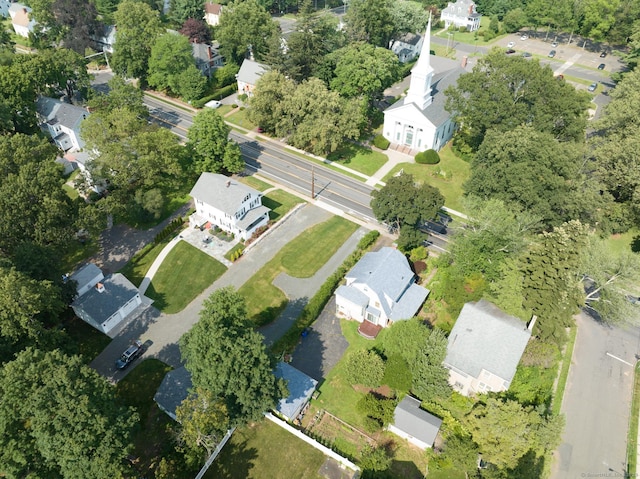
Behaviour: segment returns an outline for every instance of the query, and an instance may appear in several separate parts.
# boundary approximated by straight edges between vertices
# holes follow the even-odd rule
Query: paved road
[[[635,363],[635,355],[640,349],[640,332],[636,329],[623,329],[604,326],[583,313],[577,317],[578,330],[572,363],[561,411],[566,417],[566,426],[563,433],[563,441],[556,453],[551,478],[556,479],[569,479],[589,477],[625,477],[623,473],[626,469],[626,443],[633,383],[633,366],[629,365]]]
[[[181,358],[177,344],[180,337],[197,322],[204,300],[214,291],[222,287],[231,286],[238,288],[250,278],[279,251],[282,246],[292,240],[308,228],[330,218],[331,214],[310,204],[299,210],[276,228],[262,241],[238,261],[212,285],[201,294],[182,311],[171,315],[161,314],[151,306],[144,314],[132,321],[107,347],[90,365],[100,373],[113,381],[121,380],[131,368],[123,372],[114,370],[114,362],[132,341],[139,338],[145,343],[147,350],[144,357],[155,357],[174,367],[181,366]]]

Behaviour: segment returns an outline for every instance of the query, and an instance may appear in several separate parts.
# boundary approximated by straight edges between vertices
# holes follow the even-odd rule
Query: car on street
[[[588,91],[590,92],[594,92],[595,91],[597,87],[597,83],[595,82],[588,87]]]
[[[556,55],[556,50],[551,50],[548,55],[549,58],[554,58]]]
[[[120,358],[116,361],[115,365],[118,370],[123,370],[127,367],[137,358],[144,352],[143,343],[139,340],[137,340],[123,352]]]
[[[513,48],[515,45],[516,44],[512,41],[507,44],[507,48]]]
[[[515,50],[510,48],[511,49],[507,49],[505,53],[507,54],[511,54],[515,53]]]
[[[527,58],[532,57],[532,54],[528,52],[523,52],[522,54],[522,58],[523,57]]]
[[[600,64],[599,64],[597,68],[599,69],[597,70],[603,70],[605,69],[605,65],[606,64],[602,63]]]
[[[601,57],[599,58],[605,58],[607,56],[607,52],[606,51],[602,51],[604,52],[601,52],[599,56]]]
[[[522,36],[521,34],[520,40],[524,40],[523,41],[528,39],[528,35],[524,34]]]
[[[555,40],[554,42],[552,42],[551,46],[553,47],[551,48],[555,48],[559,45],[558,44]]]

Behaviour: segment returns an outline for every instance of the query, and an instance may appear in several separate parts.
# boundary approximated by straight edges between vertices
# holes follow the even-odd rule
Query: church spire
[[[404,104],[414,103],[419,109],[423,110],[432,102],[431,89],[431,83],[434,71],[430,64],[430,46],[431,24],[431,16],[430,14],[419,58],[417,62],[414,66],[411,71],[410,87],[404,101]]]

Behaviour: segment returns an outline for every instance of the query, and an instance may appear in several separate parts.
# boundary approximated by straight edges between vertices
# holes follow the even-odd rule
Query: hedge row
[[[184,222],[182,218],[176,218],[171,222],[162,230],[156,235],[153,241],[154,244],[157,244],[161,242],[165,239],[183,226]]]
[[[343,263],[324,283],[315,295],[311,298],[287,333],[272,346],[272,351],[278,356],[282,354],[292,352],[295,347],[298,343],[301,333],[315,321],[332,296],[347,272],[354,266],[369,248],[376,241],[380,234],[378,231],[374,230],[366,234],[360,241],[356,249]]]

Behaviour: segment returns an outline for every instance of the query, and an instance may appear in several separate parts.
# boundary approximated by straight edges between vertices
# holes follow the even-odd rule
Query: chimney
[[[25,15],[29,13],[28,12],[26,8],[23,8],[23,12]]]
[[[468,59],[468,58],[465,54],[462,59],[461,66],[462,68],[466,68]]]
[[[537,317],[536,315],[532,315],[532,317],[528,324],[527,325],[527,329],[530,331],[532,331],[537,319]]]
[[[96,285],[96,289],[99,293],[103,293],[105,290],[104,284],[100,282],[99,281]]]
[[[226,187],[228,188],[230,186],[231,182],[232,181],[228,180],[226,182]]]

